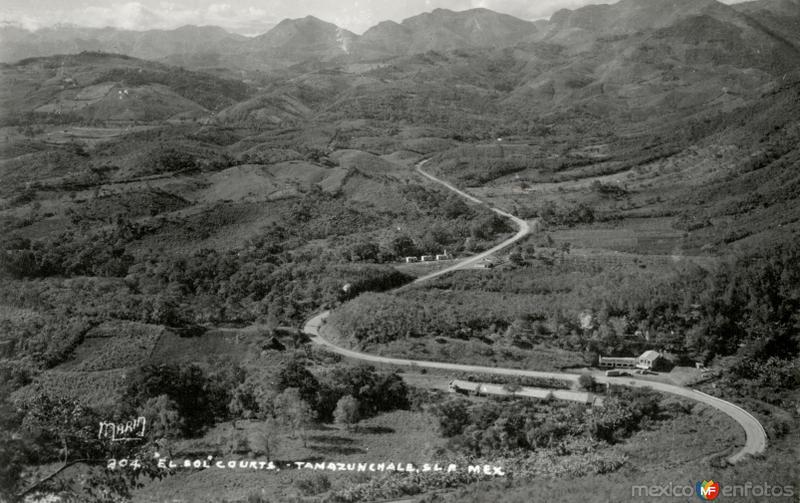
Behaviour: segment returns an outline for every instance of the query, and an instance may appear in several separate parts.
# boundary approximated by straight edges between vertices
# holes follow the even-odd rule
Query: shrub
[[[304,496],[313,496],[326,492],[331,489],[331,484],[327,475],[320,473],[313,473],[310,477],[296,480],[294,484],[301,492]]]

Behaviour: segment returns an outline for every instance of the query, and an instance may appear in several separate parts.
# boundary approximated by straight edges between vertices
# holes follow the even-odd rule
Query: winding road
[[[501,210],[496,208],[489,208],[494,212],[513,221],[518,228],[518,232],[514,236],[487,250],[476,255],[464,259],[453,265],[443,269],[415,279],[411,284],[418,284],[453,271],[470,267],[501,250],[511,245],[525,236],[530,233],[530,226],[526,221]],[[431,180],[444,186],[450,190],[471,201],[480,204],[484,204],[482,201],[464,192],[445,181],[439,179],[422,170],[422,166],[428,161],[424,160],[417,164],[416,169],[421,175]]]
[[[640,388],[646,388],[687,398],[715,408],[731,417],[743,428],[746,436],[745,446],[727,459],[730,463],[735,463],[750,455],[760,454],[766,449],[767,441],[766,432],[758,420],[739,406],[696,390],[654,381],[623,377],[594,376],[597,382]],[[324,338],[321,332],[330,311],[324,311],[309,319],[304,326],[304,332],[310,336],[312,341],[330,351],[349,358],[376,363],[419,368],[428,368],[509,376],[552,378],[577,382],[579,375],[570,373],[537,371],[496,367],[489,367],[420,360],[413,360],[373,355],[341,347]],[[497,208],[490,208],[495,212],[514,221],[519,230],[515,235],[490,249],[461,261],[454,265],[418,278],[411,284],[418,284],[453,271],[466,268],[520,240],[531,231],[527,222]],[[416,169],[421,175],[476,203],[485,203],[448,183],[422,170],[426,160],[417,164]]]

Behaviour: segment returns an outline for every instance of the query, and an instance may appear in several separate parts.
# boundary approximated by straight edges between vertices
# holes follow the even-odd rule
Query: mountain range
[[[537,43],[561,44],[575,51],[586,50],[599,41],[632,35],[643,31],[663,29],[682,23],[684,28],[709,27],[732,36],[739,34],[744,42],[751,45],[781,43],[789,50],[800,48],[800,0],[761,0],[730,5],[711,0],[622,0],[614,4],[590,5],[574,10],[559,10],[550,19],[532,22],[480,8],[459,12],[441,9],[411,17],[401,22],[383,21],[359,35],[311,16],[299,19],[285,19],[261,36],[249,37],[233,34],[214,26],[186,26],[172,30],[129,31],[111,28],[95,29],[66,25],[30,31],[9,25],[0,27],[0,61],[9,62],[25,58],[86,51],[114,52],[145,59],[176,63],[197,69],[205,67],[224,66],[230,68],[267,68],[284,67],[307,61],[366,61],[429,52],[445,52],[457,49],[514,47]]]
[[[259,37],[242,37],[216,27],[185,27],[175,30],[138,32],[65,26],[30,32],[7,26],[0,31],[3,58],[89,51],[86,57],[53,56],[53,60],[28,59],[4,66],[5,93],[0,93],[3,116],[31,113],[72,113],[85,120],[197,118],[213,112],[215,120],[264,122],[276,125],[321,114],[381,116],[391,109],[399,114],[438,115],[445,122],[457,109],[476,124],[498,114],[523,120],[552,113],[585,114],[628,123],[656,114],[663,119],[674,115],[684,118],[701,114],[705,108],[724,109],[748,103],[773,81],[800,68],[800,10],[800,0],[761,0],[729,6],[713,0],[622,0],[617,3],[557,11],[548,21],[529,22],[485,9],[457,12],[439,9],[397,22],[385,21],[359,35],[311,16],[283,21]]]

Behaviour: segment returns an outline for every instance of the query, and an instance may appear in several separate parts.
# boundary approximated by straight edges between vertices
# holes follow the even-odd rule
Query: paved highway
[[[420,277],[414,280],[411,284],[416,284],[421,283],[456,270],[468,268],[501,250],[508,247],[525,236],[530,233],[530,227],[527,222],[497,208],[490,208],[496,213],[513,221],[519,230],[514,236],[487,250],[478,254],[462,260],[455,264],[446,268]],[[422,169],[427,160],[421,162],[416,166],[416,170],[423,176],[446,187],[452,191],[473,202],[483,204],[480,200],[464,192],[445,181],[435,177],[424,171]]]
[[[324,338],[321,332],[330,311],[324,311],[309,319],[304,326],[304,332],[310,336],[313,342],[324,347],[333,352],[349,358],[370,362],[419,368],[429,368],[509,376],[553,378],[577,382],[579,375],[559,372],[549,372],[459,364],[421,360],[413,360],[373,355],[341,347]],[[639,380],[628,377],[617,377],[595,376],[597,382],[641,388],[646,388],[687,398],[713,407],[728,415],[743,427],[746,435],[745,446],[727,459],[733,464],[749,455],[762,453],[767,447],[767,439],[765,431],[757,419],[740,407],[734,404],[699,391],[659,382]],[[519,229],[515,236],[486,251],[462,261],[450,267],[416,279],[413,283],[420,283],[450,272],[467,267],[513,244],[531,231],[525,221],[496,208],[492,208],[496,213],[513,220]],[[420,174],[474,202],[482,203],[480,200],[425,172],[421,167],[428,161],[423,161],[415,167]]]

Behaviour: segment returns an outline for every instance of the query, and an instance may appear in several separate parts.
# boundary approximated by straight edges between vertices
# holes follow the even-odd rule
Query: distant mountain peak
[[[551,40],[559,42],[569,42],[569,38],[575,38],[576,31],[597,36],[629,34],[644,30],[663,28],[687,17],[710,13],[721,18],[735,16],[735,11],[730,7],[716,0],[621,0],[613,4],[591,4],[573,10],[565,9],[558,10],[551,16],[547,35]]]
[[[693,17],[706,16],[735,27],[752,40],[764,38],[758,31],[783,41],[786,46],[800,47],[800,0],[754,0],[729,6],[716,0],[622,0],[612,4],[590,4],[574,10],[562,9],[554,13],[550,19],[531,22],[481,7],[461,11],[439,8],[410,17],[401,22],[383,21],[368,29],[360,36],[313,15],[283,20],[261,35],[246,37],[231,33],[217,26],[186,25],[170,30],[129,31],[112,28],[90,28],[61,24],[35,31],[25,30],[14,23],[0,22],[0,61],[13,61],[30,57],[91,51],[109,51],[141,58],[168,61],[188,67],[234,66],[240,69],[249,65],[266,66],[330,60],[347,56],[349,60],[373,60],[431,52],[444,53],[458,49],[523,47],[541,43],[587,51],[599,40],[658,30],[679,25],[675,30],[691,31]]]
[[[460,11],[438,8],[430,12],[426,12],[406,19],[400,23],[382,22],[366,31],[357,43],[357,48],[362,54],[407,55],[431,51],[443,52],[459,48],[478,47],[503,47],[515,44],[519,41],[535,33],[537,29],[534,24],[508,15],[481,8]]]
[[[334,24],[320,19],[312,15],[308,15],[301,18],[286,18],[279,22],[273,29],[273,30],[279,27],[292,26],[316,26],[337,27]]]
[[[350,53],[352,41],[358,38],[355,34],[334,24],[310,15],[302,18],[284,19],[269,31],[255,38],[242,49],[246,52],[271,53],[280,58],[298,62],[305,59],[321,59],[339,56]]]

